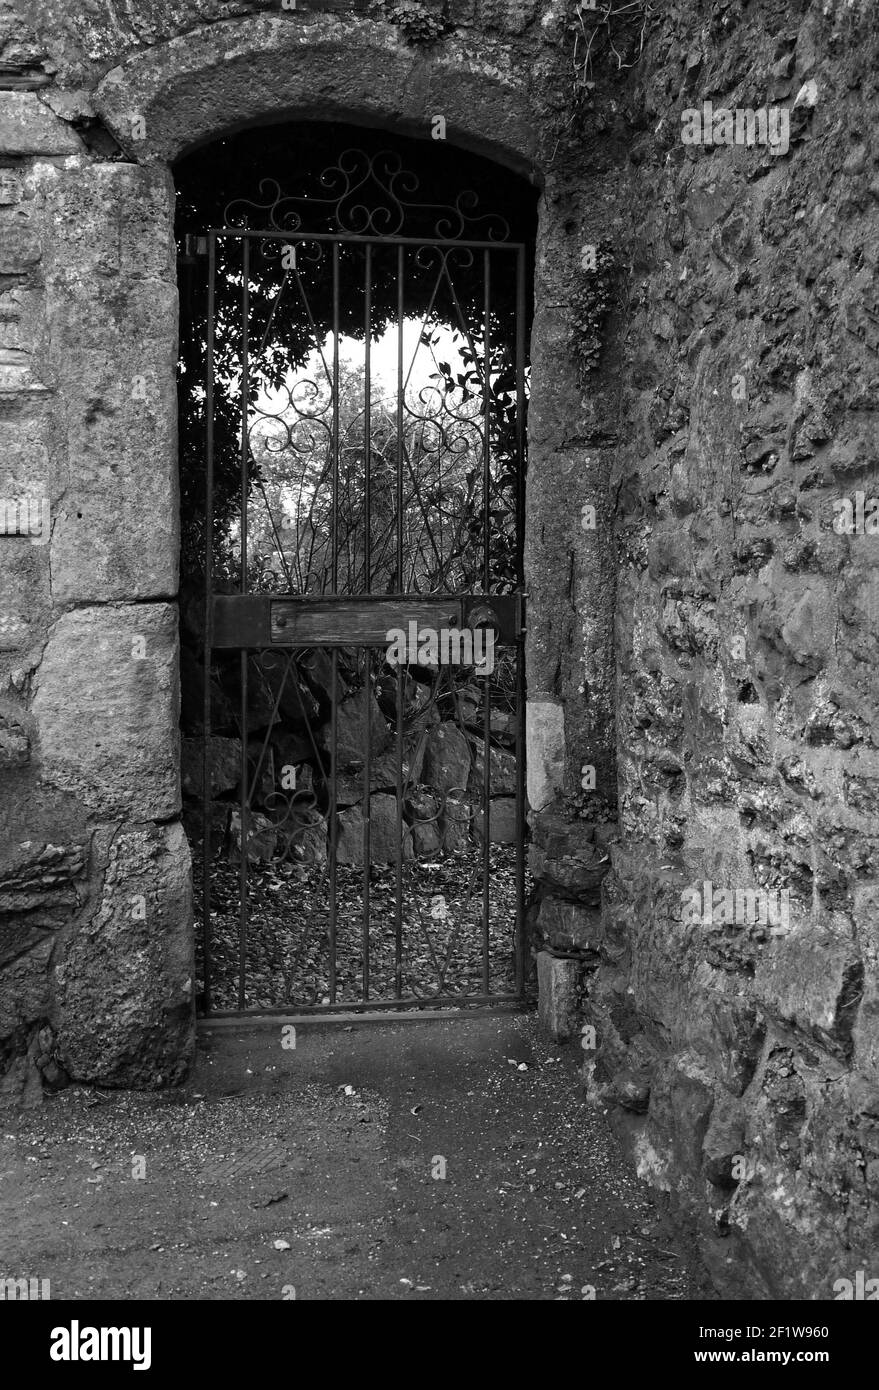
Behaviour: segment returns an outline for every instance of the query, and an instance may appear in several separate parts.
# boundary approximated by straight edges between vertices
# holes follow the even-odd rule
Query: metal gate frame
[[[212,227],[198,242],[198,251],[208,255],[208,297],[206,426],[203,840],[203,921],[204,1013],[212,1018],[248,1015],[332,1014],[521,1002],[525,993],[525,738],[523,537],[525,462],[525,402],[526,246],[525,242],[354,233],[342,230],[332,233],[279,229],[272,210],[270,227]],[[486,361],[490,342],[491,254],[506,253],[515,258],[516,338],[516,587],[513,593],[492,595],[488,540],[491,499],[490,397],[486,388],[483,464],[483,593],[472,594],[336,594],[322,597],[247,591],[248,417],[250,354],[248,327],[251,243],[326,243],[332,252],[333,424],[332,526],[334,567],[338,562],[339,408],[339,259],[342,246],[359,245],[366,249],[365,413],[365,504],[366,554],[370,545],[370,335],[372,247],[397,248],[397,575],[403,575],[401,420],[403,407],[404,258],[407,247],[482,253],[485,290],[483,341]],[[370,897],[369,816],[364,817],[362,1000],[337,1000],[336,970],[337,731],[339,654],[342,648],[384,646],[386,630],[428,613],[445,617],[450,626],[492,625],[499,641],[516,647],[515,743],[517,844],[516,853],[515,991],[492,994],[489,981],[490,847],[490,675],[484,677],[482,887],[482,992],[405,998],[402,992],[402,757],[403,667],[397,668],[396,723],[398,855],[396,860],[395,997],[369,998]],[[329,1003],[246,1008],[248,901],[248,653],[268,649],[289,652],[296,648],[329,648],[332,659],[332,699],[329,788]],[[241,697],[241,824],[238,1009],[213,1009],[211,995],[211,818],[210,814],[211,660],[213,651],[240,651]],[[241,517],[241,584],[237,596],[213,592],[214,399],[217,251],[220,237],[242,241]],[[371,795],[371,751],[367,717],[363,792],[367,809]],[[316,640],[315,619],[326,628],[323,640]]]

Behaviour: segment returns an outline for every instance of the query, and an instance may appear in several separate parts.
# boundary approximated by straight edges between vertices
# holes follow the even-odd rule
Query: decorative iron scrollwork
[[[339,235],[375,236],[380,238],[413,235],[450,241],[465,240],[504,242],[510,238],[509,222],[497,213],[477,213],[479,198],[474,190],[462,190],[451,205],[413,200],[420,186],[417,175],[403,166],[401,155],[388,149],[372,154],[351,147],[340,154],[337,163],[324,169],[317,182],[329,195],[322,197],[320,192],[284,193],[276,179],[262,179],[258,191],[263,201],[236,198],[226,206],[224,218],[227,227],[239,226],[270,233],[324,232]]]

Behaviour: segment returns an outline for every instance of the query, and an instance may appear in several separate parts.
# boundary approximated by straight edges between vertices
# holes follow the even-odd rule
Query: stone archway
[[[434,116],[443,115],[447,139],[539,181],[554,138],[535,100],[537,80],[529,56],[502,38],[413,49],[390,24],[336,15],[264,16],[207,24],[133,54],[109,46],[121,59],[97,84],[92,98],[103,149],[117,143],[123,158],[83,154],[60,119],[49,134],[37,129],[35,185],[42,199],[48,364],[58,395],[50,427],[64,436],[53,490],[52,585],[41,612],[32,709],[44,799],[24,798],[23,839],[48,840],[62,812],[70,824],[71,872],[88,886],[61,932],[52,965],[34,955],[33,1019],[54,1018],[60,1057],[70,1076],[116,1084],[162,1084],[185,1068],[193,1046],[193,953],[188,848],[180,823],[177,612],[176,299],[171,161],[217,134],[272,120],[335,116],[429,138]],[[563,305],[576,262],[570,199],[541,200],[533,342],[526,556],[529,587],[528,797],[535,813],[550,805],[586,758],[608,770],[612,765],[612,677],[609,659],[610,591],[589,611],[582,574],[571,580],[572,555],[585,542],[578,524],[580,505],[600,492],[601,464],[582,444],[582,408]],[[553,820],[537,847],[537,874],[549,863],[548,881],[572,845]],[[574,630],[581,621],[588,637],[586,658],[575,655]],[[587,537],[597,556],[604,541]]]

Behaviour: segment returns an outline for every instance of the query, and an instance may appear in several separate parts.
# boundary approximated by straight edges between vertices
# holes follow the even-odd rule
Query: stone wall
[[[624,89],[641,126],[614,172],[633,215],[619,233],[628,305],[618,347],[626,406],[613,455],[617,573],[616,628],[620,835],[605,884],[600,966],[590,980],[588,1014],[599,1039],[584,1069],[592,1096],[613,1110],[643,1173],[699,1215],[715,1272],[724,1286],[794,1298],[830,1297],[833,1281],[874,1261],[879,1231],[879,1113],[877,956],[879,687],[875,662],[879,537],[835,532],[836,500],[877,494],[879,165],[875,144],[879,31],[868,5],[786,3],[670,5]],[[682,144],[680,113],[709,101],[724,109],[775,105],[789,112],[789,150]],[[717,889],[778,892],[776,922],[723,922]],[[696,922],[682,893],[711,882],[715,910]],[[618,86],[598,83],[594,107],[608,114]]]
[[[425,6],[444,33],[417,43],[377,5],[314,0],[291,11],[257,0],[156,0],[136,5],[13,0],[0,11],[0,492],[48,498],[51,522],[41,536],[0,538],[0,1050],[8,1089],[34,1096],[68,1076],[113,1084],[157,1084],[180,1075],[192,1043],[189,853],[180,824],[174,377],[176,292],[171,225],[172,161],[190,148],[251,121],[338,116],[429,138],[433,116],[445,115],[449,140],[498,159],[540,181],[528,490],[528,783],[537,889],[530,913],[535,945],[575,963],[596,1048],[584,1053],[587,1092],[613,1114],[643,1173],[698,1216],[716,1273],[760,1294],[818,1298],[875,1250],[879,1112],[875,837],[876,685],[870,661],[877,588],[872,535],[833,531],[834,500],[870,490],[875,457],[877,168],[869,137],[875,112],[876,27],[863,0],[670,0],[595,19],[561,0],[461,0]],[[791,120],[788,150],[683,144],[680,113],[707,100],[732,107],[784,106]],[[685,892],[708,879],[717,888],[789,893],[784,932],[685,919]]]

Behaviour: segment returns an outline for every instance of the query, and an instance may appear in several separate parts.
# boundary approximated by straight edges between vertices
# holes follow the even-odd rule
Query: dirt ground
[[[281,1027],[203,1027],[198,1062],[187,1084],[175,1092],[151,1094],[68,1089],[35,1111],[0,1114],[0,1276],[50,1279],[52,1299],[550,1299],[675,1300],[714,1297],[690,1241],[675,1234],[655,1195],[632,1174],[602,1116],[584,1106],[577,1082],[578,1049],[546,1042],[531,1015],[497,1013],[418,1022],[305,1023],[283,1037]]]

